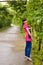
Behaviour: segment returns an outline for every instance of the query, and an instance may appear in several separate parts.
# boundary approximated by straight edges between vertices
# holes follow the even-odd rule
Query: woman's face
[[[27,19],[26,21],[23,22],[26,23],[27,23]]]

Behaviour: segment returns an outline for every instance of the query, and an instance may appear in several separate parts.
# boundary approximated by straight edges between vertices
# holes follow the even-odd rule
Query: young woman
[[[31,60],[30,55],[32,44],[32,36],[30,30],[30,25],[27,24],[27,19],[25,18],[22,19],[23,25],[23,27],[25,34],[26,45],[25,50],[25,58],[31,61],[32,61],[32,58]]]

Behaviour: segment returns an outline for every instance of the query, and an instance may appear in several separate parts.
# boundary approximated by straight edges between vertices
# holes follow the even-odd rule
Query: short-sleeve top
[[[27,23],[24,23],[23,28],[24,28],[25,36],[25,40],[28,41],[32,41],[32,38],[29,38],[28,34],[29,34],[27,30],[25,29],[30,27],[29,26]]]

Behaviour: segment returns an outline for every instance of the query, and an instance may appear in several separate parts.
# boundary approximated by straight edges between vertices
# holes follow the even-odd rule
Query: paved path
[[[28,61],[24,61],[24,54],[25,42],[23,37],[19,31],[19,26],[15,26],[14,24],[14,26],[8,29],[1,32],[0,33],[0,65],[20,65],[18,64],[23,65],[34,65],[32,63]]]

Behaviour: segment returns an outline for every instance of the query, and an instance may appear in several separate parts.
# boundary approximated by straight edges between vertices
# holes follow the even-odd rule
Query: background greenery
[[[33,42],[32,46],[33,44],[32,51],[32,57],[34,65],[43,65],[43,39],[42,41],[43,37],[43,0],[28,0],[30,1],[24,0],[26,1],[19,0],[15,0],[13,1],[14,0],[7,2],[7,4],[6,5],[2,5],[0,2],[0,28],[7,27],[5,26],[10,26],[11,24],[12,23],[18,25],[20,25],[20,29],[23,34],[24,34],[22,26],[22,18],[25,18],[26,17],[28,21],[28,25],[29,23],[32,29],[32,33],[34,34],[33,36],[33,40],[32,44]]]

